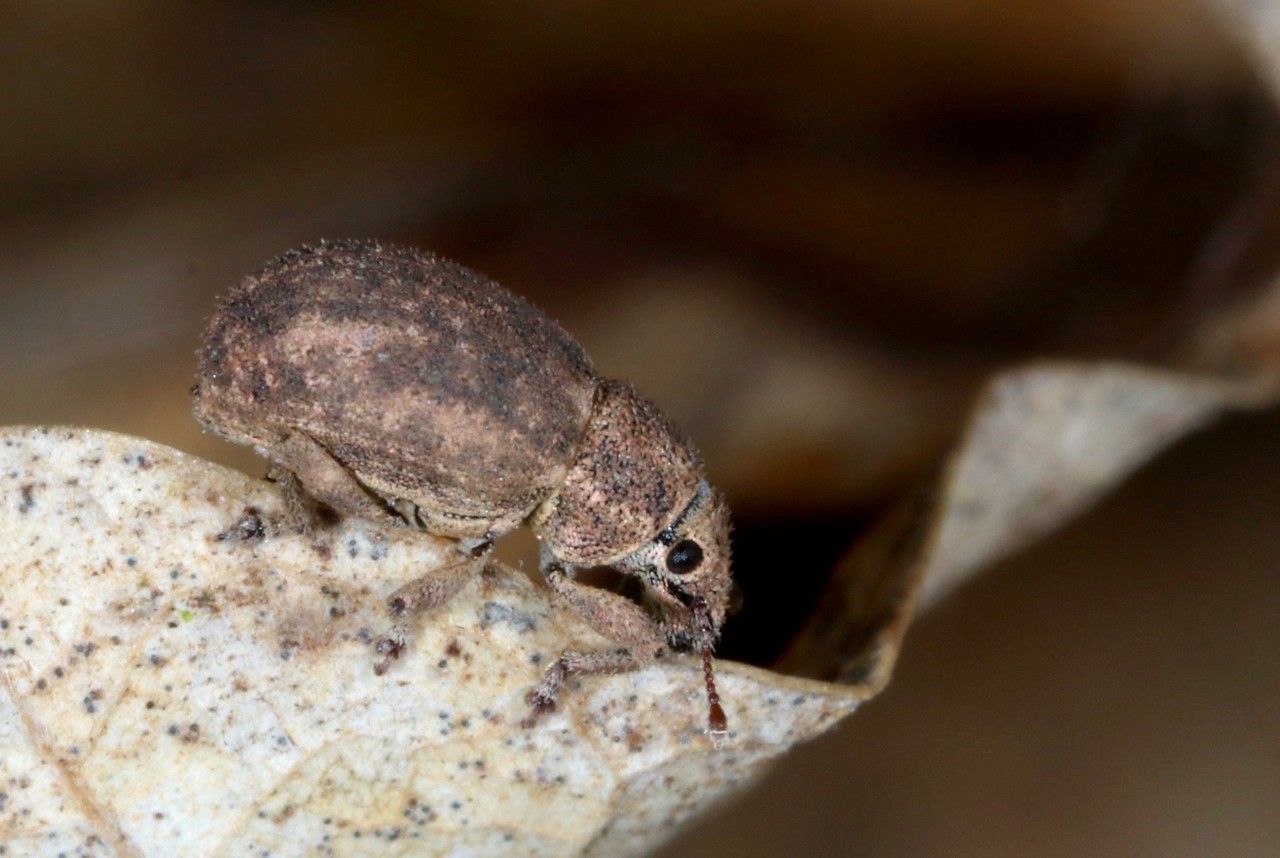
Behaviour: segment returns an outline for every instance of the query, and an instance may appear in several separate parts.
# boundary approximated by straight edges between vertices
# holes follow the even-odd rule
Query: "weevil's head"
[[[619,568],[639,577],[645,584],[650,604],[656,608],[670,643],[692,645],[701,656],[709,709],[708,724],[710,734],[718,740],[727,734],[728,722],[715,685],[712,663],[714,647],[727,613],[734,585],[731,577],[730,516],[724,498],[703,480],[689,505],[649,543],[617,562]]]
[[[644,581],[650,599],[659,607],[670,637],[687,640],[700,650],[711,650],[727,614],[733,586],[731,572],[730,513],[722,495],[710,487],[704,479],[690,502],[653,540],[619,561],[616,566]]]
[[[658,409],[628,384],[603,380],[597,387],[588,424],[559,489],[527,519],[548,555],[573,567],[611,566],[643,584],[642,605],[661,629],[670,647],[697,649],[703,658],[713,733],[724,733],[725,719],[715,691],[711,665],[714,647],[727,613],[732,591],[729,511],[722,496],[706,483],[701,460],[691,444]]]
[[[657,407],[627,383],[601,380],[595,393],[592,411],[577,450],[558,489],[528,520],[552,556],[574,567],[611,566],[638,579],[645,586],[645,602],[672,642],[695,642],[704,649],[713,645],[726,616],[732,585],[730,566],[730,516],[723,497],[706,483],[701,460],[691,443]]]

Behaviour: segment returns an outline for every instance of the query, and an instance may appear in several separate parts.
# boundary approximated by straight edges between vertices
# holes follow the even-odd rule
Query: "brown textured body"
[[[600,379],[582,349],[562,328],[527,302],[463,266],[411,249],[347,241],[302,248],[277,258],[233,290],[210,321],[201,354],[194,413],[206,428],[255,448],[275,462],[292,523],[305,530],[314,514],[310,501],[319,500],[339,513],[387,524],[405,523],[464,540],[461,560],[403,587],[388,600],[395,616],[410,616],[443,603],[478,569],[493,538],[526,522],[542,542],[542,570],[550,586],[618,648],[591,653],[565,652],[530,698],[536,716],[552,709],[567,674],[634,670],[673,647],[698,646],[704,659],[713,733],[724,733],[724,720],[710,672],[712,647],[723,623],[731,589],[728,511],[721,496],[708,486],[693,446],[656,407],[627,384]],[[645,593],[638,603],[575,581],[576,569],[608,563],[639,579]],[[407,632],[401,625],[379,643],[381,671],[404,650]]]
[[[273,459],[290,466],[279,442],[300,431],[324,448],[365,486],[390,503],[408,499],[427,529],[446,536],[476,536],[514,528],[557,489],[564,478],[589,418],[597,381],[588,357],[561,327],[519,297],[448,260],[399,248],[381,248],[371,266],[369,244],[339,243],[288,254],[242,284],[228,299],[210,325],[202,355],[196,414],[203,424],[237,441],[258,446]]]

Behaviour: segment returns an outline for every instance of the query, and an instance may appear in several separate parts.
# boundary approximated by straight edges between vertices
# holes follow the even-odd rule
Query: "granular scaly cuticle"
[[[615,647],[595,652],[568,651],[554,661],[530,697],[529,725],[554,707],[569,676],[637,670],[671,649],[692,647],[702,659],[711,734],[724,736],[728,724],[715,684],[711,659],[732,591],[728,510],[723,497],[708,484],[697,451],[655,405],[626,383],[599,378],[586,354],[567,332],[529,303],[476,273],[432,254],[369,242],[341,241],[296,249],[270,262],[229,294],[209,322],[193,394],[197,418],[206,428],[265,453],[274,463],[270,476],[281,486],[287,525],[305,532],[326,509],[386,526],[410,526],[459,540],[459,559],[397,590],[387,602],[396,626],[375,645],[379,674],[405,654],[411,618],[445,603],[486,564],[494,538],[525,524],[540,538],[542,570],[550,587]],[[578,569],[610,565],[640,581],[644,591],[640,603],[575,580]],[[248,514],[219,537],[252,542],[270,531]]]

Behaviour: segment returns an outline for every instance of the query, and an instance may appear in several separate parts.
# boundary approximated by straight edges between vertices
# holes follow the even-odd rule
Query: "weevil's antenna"
[[[724,737],[728,731],[727,717],[720,703],[720,699],[715,685],[713,669],[714,634],[711,613],[704,598],[695,597],[691,608],[696,618],[709,711],[708,721],[709,731],[713,738],[718,740]]]

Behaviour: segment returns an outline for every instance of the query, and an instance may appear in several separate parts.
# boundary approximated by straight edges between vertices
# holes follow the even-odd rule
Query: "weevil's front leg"
[[[542,715],[554,710],[564,682],[572,675],[622,673],[642,668],[667,648],[662,630],[645,611],[633,602],[614,593],[581,584],[572,579],[561,564],[553,562],[545,565],[544,572],[549,585],[578,611],[592,628],[618,644],[618,648],[591,652],[565,651],[548,669],[542,683],[526,696],[532,710],[521,726],[532,727]]]
[[[375,666],[375,673],[380,675],[386,671],[392,662],[398,659],[408,645],[409,637],[409,623],[419,615],[447,603],[470,579],[481,572],[491,550],[492,542],[484,541],[464,554],[459,561],[433,570],[422,577],[401,587],[389,596],[387,602],[389,611],[396,622],[374,648],[382,657]]]
[[[542,683],[526,695],[526,701],[531,705],[531,712],[521,721],[522,727],[529,728],[535,725],[542,715],[553,711],[565,680],[572,674],[613,674],[637,670],[641,665],[626,649],[587,652],[568,650],[562,653],[547,671]]]

